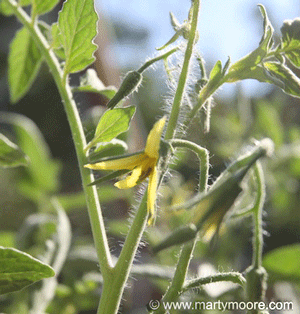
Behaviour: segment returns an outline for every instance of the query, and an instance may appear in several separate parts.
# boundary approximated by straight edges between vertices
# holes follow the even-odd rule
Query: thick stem
[[[86,141],[83,129],[79,115],[70,87],[66,80],[63,80],[63,74],[59,63],[55,55],[51,49],[48,43],[39,29],[22,8],[13,0],[5,0],[8,5],[12,8],[17,17],[28,30],[42,53],[49,67],[62,98],[65,110],[66,111],[72,134],[75,147],[85,195],[91,223],[94,240],[98,256],[100,267],[104,278],[108,278],[111,271],[112,263],[101,210],[98,198],[96,187],[88,187],[88,184],[92,183],[94,179],[89,170],[83,167],[87,162],[84,152]]]
[[[264,301],[267,287],[267,273],[262,264],[263,242],[262,211],[265,199],[265,187],[262,167],[259,162],[256,162],[254,169],[254,177],[257,184],[257,196],[255,204],[253,210],[254,232],[253,241],[253,253],[252,264],[246,271],[246,293],[247,301],[256,302]],[[254,309],[247,312],[249,314],[258,314],[262,312],[257,309]]]
[[[162,300],[162,302],[170,302],[177,299],[181,292],[183,288],[188,270],[188,269],[192,256],[196,242],[197,241],[192,241],[182,247],[174,275],[173,279],[167,291]],[[165,311],[164,307],[160,307],[156,312],[155,310],[155,314],[161,314],[165,313]]]
[[[143,233],[146,226],[148,216],[147,205],[147,193],[145,193],[135,216],[128,234],[125,241],[123,248],[116,264],[113,270],[112,276],[108,282],[104,282],[103,291],[100,303],[97,314],[117,314],[122,295],[132,266],[133,260],[137,250]]]

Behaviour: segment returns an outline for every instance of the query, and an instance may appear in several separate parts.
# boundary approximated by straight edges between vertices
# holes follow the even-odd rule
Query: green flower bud
[[[111,109],[113,109],[120,101],[128,96],[138,88],[142,81],[142,74],[136,71],[129,71],[126,75],[119,89],[112,99],[108,102],[107,107]]]

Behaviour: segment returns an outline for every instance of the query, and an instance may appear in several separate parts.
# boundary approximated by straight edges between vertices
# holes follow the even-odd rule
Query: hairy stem
[[[200,0],[194,0],[192,5],[193,13],[191,24],[191,29],[189,34],[189,38],[186,49],[183,63],[181,72],[179,77],[178,84],[175,94],[171,111],[167,127],[165,136],[165,140],[169,140],[174,138],[175,132],[177,125],[180,109],[184,96],[190,64],[191,59],[196,38],[197,38],[197,30],[198,20],[200,8]]]
[[[113,270],[112,275],[110,279],[107,283],[104,283],[102,295],[100,303],[97,314],[116,314],[118,310],[121,299],[127,280],[129,276],[133,261],[137,250],[141,240],[141,238],[146,226],[148,216],[147,205],[147,191],[144,195],[139,207],[133,220],[131,226],[120,255],[116,264]]]
[[[207,284],[224,281],[231,282],[238,284],[243,287],[246,283],[246,281],[242,274],[238,272],[230,272],[226,273],[222,273],[209,276],[200,278],[198,278],[187,281],[183,288],[183,292],[190,290],[190,289],[198,287]]]
[[[253,210],[253,215],[255,230],[254,228],[253,251],[253,256],[252,265],[256,268],[260,268],[262,265],[263,242],[263,234],[262,215],[262,211],[265,199],[265,188],[262,168],[259,162],[257,162],[254,167],[254,174],[256,179],[257,185],[257,200],[255,206]]]
[[[209,168],[209,155],[208,150],[192,142],[185,140],[184,140],[175,139],[171,141],[171,144],[174,148],[179,147],[188,149],[193,151],[198,156],[200,163],[199,188],[199,192],[206,192],[207,188],[207,184]]]
[[[184,95],[186,86],[190,63],[197,34],[197,27],[200,8],[200,0],[194,0],[192,6],[192,13],[191,28],[182,68],[179,78],[178,85],[175,95],[171,112],[165,136],[165,140],[172,140],[175,136],[175,132],[177,125],[180,109]],[[182,247],[173,279],[167,291],[162,300],[164,302],[173,300],[177,298],[184,284],[196,242],[197,237],[193,241],[186,244]],[[164,309],[160,308],[156,313],[164,313]],[[206,190],[207,183],[202,182],[205,184],[200,189]]]

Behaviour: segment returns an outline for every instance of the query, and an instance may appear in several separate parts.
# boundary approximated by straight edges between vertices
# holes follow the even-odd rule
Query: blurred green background
[[[300,242],[300,100],[287,95],[277,88],[257,82],[248,81],[224,87],[214,98],[210,133],[204,133],[203,122],[205,116],[201,115],[187,136],[210,151],[211,161],[211,184],[231,160],[254,138],[270,137],[275,142],[275,153],[273,158],[264,162],[264,166],[267,185],[267,198],[265,206],[265,253],[282,246]],[[69,210],[74,235],[72,252],[61,278],[65,283],[50,312],[57,313],[67,299],[72,309],[61,313],[75,313],[74,308],[81,313],[94,313],[98,293],[80,270],[85,269],[92,274],[98,270],[93,251],[88,218],[81,195],[81,184],[70,132],[61,101],[48,69],[44,65],[28,94],[16,104],[10,104],[7,77],[7,56],[10,42],[20,25],[14,17],[0,17],[0,110],[22,114],[33,120],[41,131],[54,159],[61,164],[58,191]],[[119,86],[122,77],[127,71],[138,67],[172,36],[172,29],[169,23],[168,11],[172,11],[181,23],[186,18],[190,1],[171,1],[129,0],[125,2],[118,0],[99,0],[96,4],[99,14],[99,36],[96,41],[99,46],[94,67],[104,84]],[[203,1],[201,12],[199,50],[205,59],[208,71],[219,58],[224,63],[229,55],[234,62],[256,47],[262,34],[262,21],[255,1]],[[221,270],[243,270],[249,265],[251,258],[251,231],[250,220],[246,219],[241,222],[233,221],[213,246],[200,242],[192,266],[195,272],[202,270],[204,266]],[[146,73],[142,87],[127,102],[136,104],[138,109],[135,121],[128,136],[130,150],[135,151],[142,148],[147,134],[156,119],[164,112],[160,109],[173,97],[167,83],[162,64],[158,64]],[[6,170],[0,169],[0,231],[0,245],[17,246],[15,231],[19,230],[27,216],[36,211],[36,204],[28,194],[20,192],[18,184],[23,169]],[[162,211],[164,206],[175,202],[174,193],[180,194],[186,199],[195,188],[198,168],[197,161],[192,154],[180,154],[172,179],[163,191],[160,216],[168,221],[147,233],[146,240],[151,243],[152,239],[163,235],[163,230],[176,228],[186,217],[170,217]],[[129,205],[133,198],[131,193],[121,193],[110,185],[99,190],[105,217],[108,221],[110,242],[116,255],[119,251],[119,242],[123,240],[126,227],[120,220],[128,217],[130,209]],[[131,280],[132,289],[126,291],[123,313],[138,313],[150,299],[159,298],[166,281],[153,281],[145,276],[137,276],[138,280]],[[93,128],[107,101],[104,97],[87,94],[75,94],[88,137],[93,136]],[[279,36],[283,20],[300,16],[299,1],[269,1],[264,2],[271,21]],[[288,288],[283,289],[276,281],[276,276],[271,274],[268,298],[277,297],[282,289],[289,292],[285,298],[298,301],[300,276],[293,281],[283,278]],[[145,246],[140,251],[139,262],[159,262],[170,266],[175,262],[178,249],[170,250],[154,259]],[[52,13],[43,17],[46,22],[51,23],[56,20],[59,7]],[[78,83],[79,74],[72,77],[72,84]],[[73,289],[73,298],[63,288]],[[91,258],[83,258],[84,252],[90,252]],[[5,126],[5,132],[10,133],[9,127]],[[111,201],[118,194],[118,201]]]

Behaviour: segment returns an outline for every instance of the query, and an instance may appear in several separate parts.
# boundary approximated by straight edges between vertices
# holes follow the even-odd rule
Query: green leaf
[[[220,60],[218,60],[211,71],[209,77],[209,81],[213,82],[214,81],[219,81],[222,77],[222,64]]]
[[[274,280],[281,280],[295,282],[300,282],[300,244],[294,244],[292,245],[284,246],[274,250],[266,254],[263,259],[263,265],[269,274],[270,277]]]
[[[55,274],[54,270],[49,266],[36,259],[29,255],[25,253],[12,248],[8,248],[0,247],[0,294],[3,294],[19,290],[35,282],[45,278],[53,277]]]
[[[27,93],[37,75],[39,69],[42,61],[42,56],[40,51],[37,47],[30,34],[25,27],[18,31],[10,46],[10,51],[8,61],[8,77],[10,89],[10,94],[11,100],[14,104]]]
[[[51,261],[51,265],[55,272],[57,277],[59,275],[63,266],[65,262],[70,248],[71,240],[71,228],[69,219],[64,210],[59,203],[56,198],[51,198],[51,203],[57,212],[57,220],[56,233],[53,238],[53,242],[56,249],[46,253],[47,258]],[[46,310],[49,304],[55,296],[55,291],[58,283],[55,277],[48,280],[43,280],[41,284],[36,291],[34,291],[32,298],[32,304],[31,313],[46,313]]]
[[[32,2],[32,0],[20,0],[19,3],[21,6],[27,6],[31,4]]]
[[[259,101],[259,102],[256,107],[257,113],[257,120],[259,124],[259,126],[262,130],[264,135],[267,136],[273,140],[274,144],[278,147],[279,147],[283,144],[284,138],[284,130],[282,124],[280,120],[280,115],[277,109],[273,106],[264,101]]]
[[[98,17],[94,8],[94,0],[67,0],[64,4],[62,9],[59,14],[58,25],[61,35],[63,47],[65,51],[66,59],[65,67],[64,69],[65,73],[74,73],[82,70],[95,61],[93,54],[98,47],[92,42],[97,33],[97,23]]]
[[[53,48],[55,53],[60,59],[65,60],[66,58],[65,52],[63,47],[62,44],[62,38],[59,27],[58,28],[58,23],[53,23],[51,27],[51,37],[52,35],[51,45]]]
[[[265,70],[266,68],[266,73],[271,81],[272,81],[272,83],[279,87],[285,92],[295,97],[300,97],[300,80],[289,68],[282,64],[277,62],[265,62],[264,65]]]
[[[60,170],[60,164],[56,161],[52,160],[49,148],[43,137],[43,136],[33,121],[26,117],[21,115],[10,113],[3,113],[1,116],[1,122],[13,125],[18,144],[24,153],[29,157],[31,162],[24,170],[26,174],[20,181],[30,186],[33,190],[37,190],[44,193],[55,192],[58,188],[59,179],[58,177]]]
[[[95,134],[93,140],[87,145],[86,150],[94,146],[98,143],[111,141],[114,138],[128,130],[130,122],[135,111],[135,107],[133,106],[123,108],[117,108],[110,110],[106,111],[101,118],[97,126]]]
[[[273,39],[272,38],[274,30],[268,18],[266,10],[264,6],[260,4],[258,6],[260,10],[263,17],[264,21],[263,20],[264,33],[261,40],[259,44],[259,48],[267,52],[271,47],[273,43]]]
[[[0,13],[6,16],[9,16],[14,14],[14,12],[12,8],[4,1],[2,1],[4,0],[0,1]]]
[[[29,157],[25,155],[21,149],[2,134],[0,132],[0,166],[5,167],[11,167],[24,166],[28,165],[29,161]]]
[[[44,14],[50,11],[58,4],[59,0],[33,0],[33,5],[35,13],[38,15]]]
[[[109,99],[114,98],[112,97],[116,94],[117,90],[114,86],[108,86],[106,87],[98,77],[97,72],[93,69],[88,69],[84,75],[80,77],[80,86],[78,87],[74,87],[73,89],[74,91],[85,92],[91,92],[100,94],[105,96]]]
[[[278,48],[282,54],[282,51],[286,57],[293,63],[293,65],[299,68],[300,66],[300,18],[297,18],[293,20],[289,20],[285,21],[281,29],[282,35],[281,44]]]
[[[14,12],[10,5],[9,5],[4,1],[0,0],[0,13],[4,15],[9,16],[14,14]],[[17,3],[19,3],[19,5],[23,7],[26,6],[30,5],[32,1],[30,0],[21,0]]]
[[[272,40],[274,30],[269,20],[264,6],[259,5],[260,10],[264,20],[264,32],[260,42],[259,47],[244,57],[239,60],[230,67],[228,73],[227,77],[226,82],[234,82],[245,79],[249,79],[253,78],[265,82],[266,78],[263,73],[263,69],[258,66],[267,55],[272,47],[273,43],[273,38]]]

